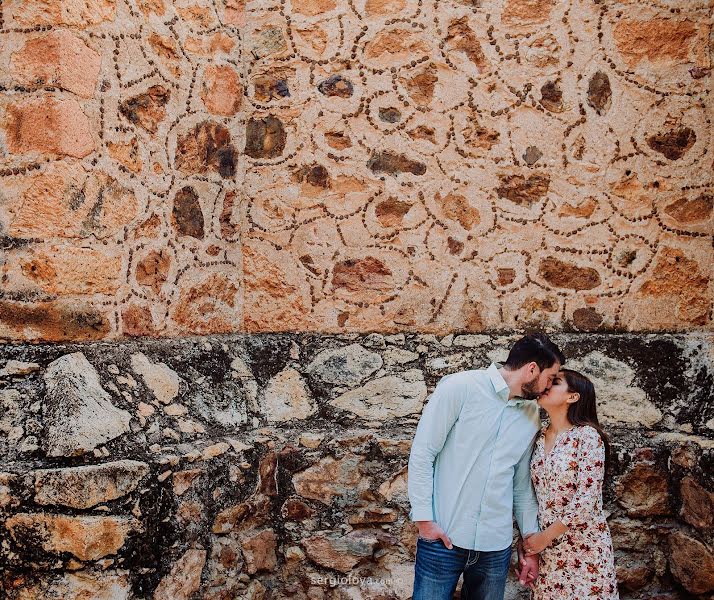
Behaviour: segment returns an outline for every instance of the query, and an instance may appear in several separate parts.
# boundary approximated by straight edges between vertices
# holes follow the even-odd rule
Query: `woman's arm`
[[[588,426],[581,428],[578,440],[578,449],[576,457],[578,472],[575,492],[569,501],[561,507],[558,516],[559,520],[568,528],[592,522],[595,516],[595,511],[602,494],[602,488],[605,472],[605,447],[602,439],[595,428]]]
[[[559,537],[573,527],[593,521],[595,510],[601,496],[605,470],[605,450],[603,441],[598,432],[594,428],[587,426],[581,429],[578,439],[578,450],[576,456],[578,472],[575,492],[571,499],[557,511],[557,520],[540,533],[529,537],[525,543],[527,554],[537,553],[549,546]]]

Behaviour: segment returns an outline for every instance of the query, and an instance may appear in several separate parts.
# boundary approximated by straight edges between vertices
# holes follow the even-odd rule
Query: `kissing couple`
[[[602,507],[602,488],[609,448],[607,437],[598,423],[594,385],[584,374],[563,367],[566,357],[544,333],[525,335],[512,346],[505,364],[493,363],[486,369],[460,371],[441,378],[424,408],[414,436],[408,466],[409,517],[418,527],[413,600],[450,600],[463,574],[462,600],[503,600],[511,560],[514,514],[519,530],[517,575],[522,585],[530,587],[532,600],[619,600],[610,531]],[[548,423],[541,425],[540,408],[547,412]]]

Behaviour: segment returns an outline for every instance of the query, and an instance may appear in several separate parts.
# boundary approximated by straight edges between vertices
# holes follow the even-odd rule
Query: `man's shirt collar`
[[[494,362],[487,368],[487,372],[494,388],[495,394],[505,402],[509,402],[510,391],[507,383],[499,371],[499,367],[503,366],[499,363]],[[513,397],[510,401],[517,405],[522,403],[529,402],[526,399],[519,397]]]
[[[488,367],[487,372],[494,388],[495,393],[504,401],[508,401],[509,393],[509,388],[507,383],[499,371],[500,364],[494,362]]]

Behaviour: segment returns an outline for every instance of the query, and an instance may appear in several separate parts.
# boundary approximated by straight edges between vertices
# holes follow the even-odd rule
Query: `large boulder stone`
[[[92,153],[96,147],[92,136],[90,122],[79,103],[73,98],[59,98],[49,95],[41,97],[29,97],[6,107],[6,117],[3,126],[5,130],[7,149],[11,153],[18,154],[35,153],[82,158]]]
[[[307,373],[323,382],[336,385],[357,385],[382,367],[383,361],[379,354],[365,349],[362,345],[355,343],[341,348],[324,350],[317,355],[307,368]]]
[[[345,573],[349,572],[353,567],[366,558],[372,556],[379,542],[378,538],[371,532],[367,530],[355,530],[344,536],[333,532],[320,532],[303,540],[303,547],[307,556],[319,565]]]
[[[682,502],[681,514],[685,521],[697,528],[706,529],[711,529],[714,525],[714,494],[704,488],[695,480],[691,477],[686,477],[682,480],[680,489]]]
[[[646,391],[636,384],[636,371],[625,362],[609,357],[599,351],[593,351],[580,358],[568,359],[567,367],[582,371],[592,380],[596,390],[599,416],[608,425],[620,423],[650,427],[662,420],[662,412],[648,399]]]
[[[267,418],[271,422],[281,422],[293,419],[306,419],[315,412],[315,406],[306,383],[298,371],[292,368],[286,368],[275,376],[269,381],[263,394],[262,406]]]
[[[206,561],[206,551],[202,549],[189,549],[174,564],[171,570],[161,581],[157,587],[153,596],[153,600],[188,600],[200,587],[202,571]]]
[[[325,504],[330,504],[335,496],[345,496],[350,491],[355,489],[360,482],[364,480],[359,470],[359,466],[362,461],[361,457],[354,455],[349,455],[339,460],[327,456],[309,468],[294,475],[293,482],[297,493],[304,497],[320,501]]]
[[[131,364],[134,371],[141,376],[147,386],[151,391],[159,402],[166,404],[170,404],[172,400],[178,396],[180,380],[178,374],[164,363],[154,363],[142,353],[136,353],[131,356]]]
[[[638,462],[616,483],[616,490],[618,501],[631,516],[646,516],[665,515],[670,513],[669,492],[667,476],[653,464],[646,462]]]
[[[670,565],[673,576],[692,594],[704,594],[714,590],[714,554],[706,545],[681,531],[675,531],[669,536],[670,554]]]
[[[612,519],[609,523],[613,544],[615,550],[633,550],[639,552],[644,552],[654,546],[658,537],[658,533],[655,528],[638,520],[626,518]]]
[[[45,440],[47,454],[52,457],[80,455],[129,431],[130,413],[113,405],[108,394],[100,384],[98,373],[81,352],[76,352],[61,357],[50,363],[44,375],[46,394],[43,408],[46,431]]]
[[[149,468],[146,463],[132,460],[121,460],[104,464],[57,469],[42,469],[34,471],[35,487],[35,503],[43,505],[61,505],[73,508],[84,509],[119,498],[135,490],[144,476],[148,474]]]
[[[375,420],[387,419],[419,413],[427,394],[427,390],[422,371],[418,369],[411,369],[397,375],[390,375],[367,382],[364,386],[344,393],[330,402],[334,406],[351,412],[363,418]]]
[[[91,561],[115,554],[122,548],[129,533],[137,528],[137,523],[131,517],[121,516],[72,516],[44,513],[19,513],[11,517],[5,522],[5,526],[16,544],[28,552],[35,552],[40,549],[46,552],[56,554],[70,553],[81,561]]]
[[[94,94],[101,67],[101,56],[85,44],[82,40],[66,29],[56,29],[44,35],[27,40],[21,50],[12,54],[11,71],[14,77],[20,84],[34,87],[47,86],[56,86],[85,98],[91,98]]]

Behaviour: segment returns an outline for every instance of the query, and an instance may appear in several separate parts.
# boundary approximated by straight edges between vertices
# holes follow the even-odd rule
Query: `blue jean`
[[[460,576],[463,572],[464,581],[461,593],[462,600],[503,600],[512,551],[510,546],[500,551],[479,551],[462,548],[454,545],[452,549],[448,549],[440,539],[428,541],[418,536],[417,543],[414,586],[412,600],[452,600]]]

